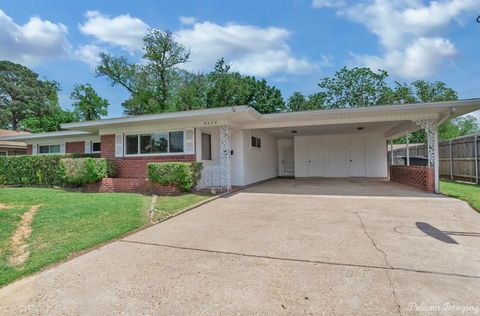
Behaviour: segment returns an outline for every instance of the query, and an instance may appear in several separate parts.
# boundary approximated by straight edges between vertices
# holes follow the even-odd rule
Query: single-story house
[[[4,156],[25,155],[27,152],[27,146],[25,142],[13,141],[8,141],[0,140],[0,156]],[[5,130],[0,129],[0,138],[5,137],[24,135],[29,134],[28,132]]]
[[[390,175],[391,180],[400,181],[428,191],[438,191],[438,138],[437,127],[445,120],[480,109],[480,99],[416,104],[403,104],[367,107],[261,114],[249,106],[237,106],[124,117],[62,124],[63,131],[6,137],[0,139],[26,142],[29,154],[100,153],[101,157],[116,159],[119,169],[119,179],[147,178],[146,164],[150,162],[181,161],[200,161],[204,166],[198,188],[219,187],[229,191],[232,186],[243,186],[279,176],[303,178],[314,177],[365,177],[386,178]],[[419,129],[426,129],[429,147],[429,167],[389,166],[387,155],[387,140],[408,134]]]

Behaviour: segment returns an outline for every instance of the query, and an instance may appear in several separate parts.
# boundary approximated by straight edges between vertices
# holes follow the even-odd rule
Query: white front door
[[[366,177],[366,168],[365,145],[365,141],[353,141],[349,143],[349,150],[350,172],[350,177]]]
[[[280,153],[280,163],[281,161],[280,170],[280,176],[294,176],[294,152],[293,145],[281,145],[279,155]]]
[[[308,162],[307,160],[308,168],[308,173],[310,177],[325,177],[326,173],[325,148],[324,144],[320,143],[310,143],[308,146]]]

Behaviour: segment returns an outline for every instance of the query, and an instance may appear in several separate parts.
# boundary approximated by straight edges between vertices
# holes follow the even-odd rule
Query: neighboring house
[[[0,141],[0,156],[4,156],[25,155],[27,152],[27,146],[25,142],[11,141]],[[0,130],[0,138],[5,137],[17,136],[22,135],[28,135],[28,132],[20,132],[8,130]]]
[[[266,114],[260,114],[249,106],[238,106],[125,117],[63,124],[64,131],[8,137],[3,140],[26,141],[29,154],[85,153],[100,152],[100,156],[117,160],[120,178],[147,178],[146,164],[150,162],[181,161],[200,161],[204,166],[199,188],[220,187],[228,190],[233,186],[243,186],[279,176],[304,177],[388,177],[387,150],[386,141],[390,138],[398,137],[422,128],[426,130],[429,142],[429,167],[392,166],[392,179],[404,182],[417,181],[410,184],[429,191],[438,190],[438,146],[437,126],[444,120],[480,109],[480,99],[461,101],[395,105]]]

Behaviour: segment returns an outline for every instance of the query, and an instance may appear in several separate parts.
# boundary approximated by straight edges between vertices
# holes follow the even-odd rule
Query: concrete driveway
[[[0,290],[0,314],[200,314],[363,314],[368,315],[411,314],[418,312],[437,314],[461,313],[463,309],[480,312],[480,216],[465,203],[454,199],[423,193],[398,184],[377,180],[273,180],[217,200],[36,275],[19,281]]]

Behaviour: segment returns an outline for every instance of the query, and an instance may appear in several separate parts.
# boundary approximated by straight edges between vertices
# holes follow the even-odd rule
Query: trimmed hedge
[[[203,167],[202,163],[196,162],[189,163],[179,162],[167,162],[163,163],[151,163],[147,164],[148,177],[152,182],[156,182],[165,185],[173,185],[183,191],[190,191],[195,187],[201,175],[201,171]]]
[[[59,167],[60,161],[65,156],[61,155],[31,155],[27,156],[20,156],[0,157],[0,184],[17,185],[61,185],[63,182],[63,175]]]
[[[45,186],[60,185],[81,185],[93,180],[98,181],[102,178],[98,179],[101,175],[109,176],[115,174],[115,166],[113,162],[107,159],[93,158],[73,158],[83,156],[79,154],[68,154],[66,155],[32,155],[18,156],[0,157],[0,184],[15,185],[40,185]],[[83,161],[78,163],[72,162],[77,160]],[[70,166],[75,164],[76,168]],[[66,164],[61,161],[66,160]],[[78,171],[77,175],[74,170]]]
[[[90,183],[95,183],[106,177],[114,177],[117,171],[115,163],[112,160],[103,158],[64,158],[60,160],[60,168],[63,175],[63,179],[65,184],[81,186]]]

